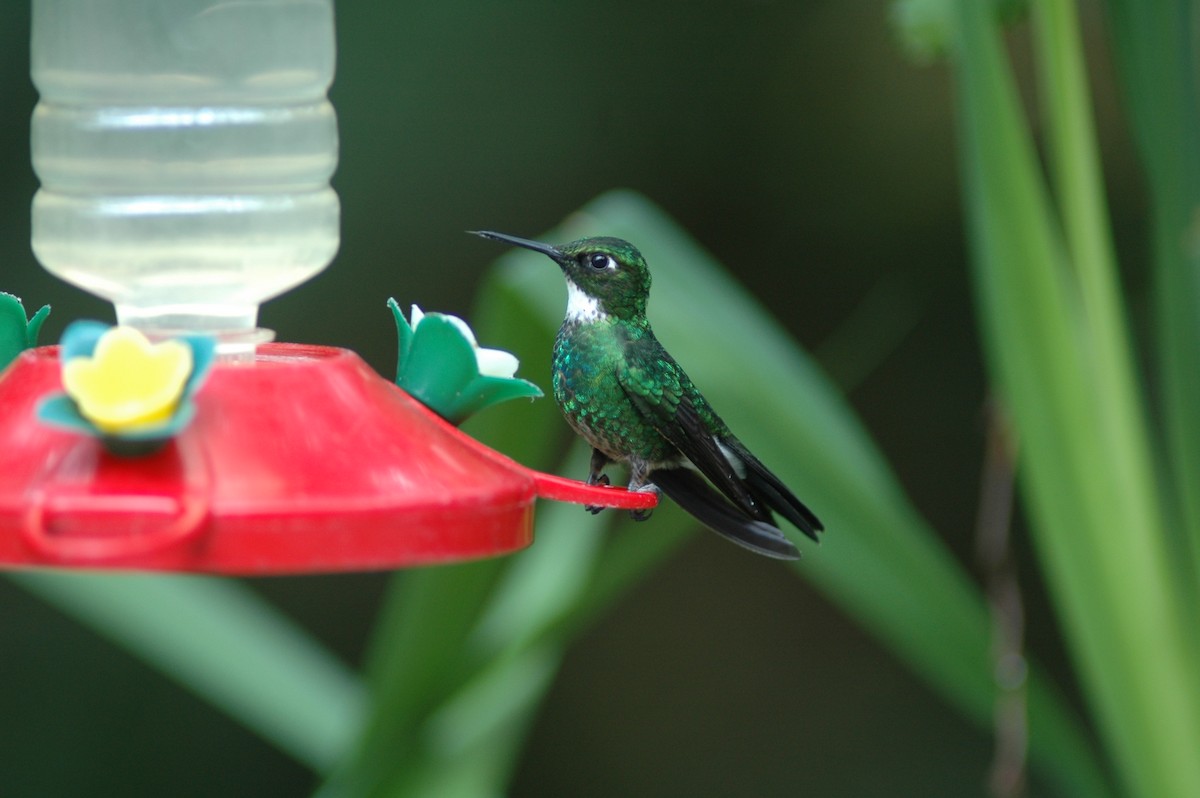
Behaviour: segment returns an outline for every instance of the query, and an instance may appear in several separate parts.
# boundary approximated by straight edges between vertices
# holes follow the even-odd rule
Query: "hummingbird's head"
[[[478,231],[477,235],[490,239],[515,245],[545,254],[559,265],[568,283],[568,318],[583,321],[594,320],[603,315],[629,320],[644,316],[651,280],[646,262],[636,247],[624,240],[611,237],[593,237],[580,239],[560,246],[554,246],[494,232]]]

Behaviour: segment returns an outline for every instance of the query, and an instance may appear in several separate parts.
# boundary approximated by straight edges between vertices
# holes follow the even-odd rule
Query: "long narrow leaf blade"
[[[347,750],[364,713],[364,692],[356,676],[300,629],[243,586],[233,581],[186,576],[38,573],[12,573],[7,577],[179,682],[300,761],[319,771],[330,767]]]
[[[1174,489],[1180,523],[1177,544],[1185,555],[1195,591],[1200,592],[1200,411],[1200,313],[1196,307],[1200,291],[1200,231],[1195,210],[1200,206],[1200,105],[1200,41],[1195,34],[1200,12],[1194,0],[1151,2],[1140,0],[1107,0],[1109,23],[1130,125],[1141,156],[1149,188],[1154,266],[1154,299],[1157,328],[1156,352],[1161,384],[1160,400],[1172,475],[1168,486]]]
[[[999,37],[983,5],[968,0],[956,4],[958,39],[955,58],[967,203],[973,237],[975,276],[992,368],[1021,440],[1021,467],[1050,584],[1101,727],[1131,791],[1146,796],[1200,794],[1200,762],[1186,753],[1200,734],[1191,631],[1184,626],[1163,544],[1165,537],[1152,480],[1145,472],[1129,480],[1128,467],[1147,468],[1122,456],[1137,433],[1103,392],[1120,366],[1107,361],[1115,353],[1091,334],[1085,301],[1078,293],[1037,167],[1037,158],[1024,127],[1012,78],[1004,66]]]

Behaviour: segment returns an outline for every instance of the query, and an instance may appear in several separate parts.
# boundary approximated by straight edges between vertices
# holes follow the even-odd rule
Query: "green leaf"
[[[894,0],[891,7],[891,20],[904,47],[911,57],[921,61],[931,61],[946,55],[951,39],[950,0]]]
[[[318,770],[327,769],[346,752],[363,716],[365,694],[356,676],[299,628],[239,583],[221,579],[184,576],[12,572],[7,577],[184,685],[296,759]]]
[[[953,0],[893,0],[891,7],[891,20],[901,44],[911,57],[918,61],[927,62],[933,61],[949,54],[954,44]],[[1028,0],[982,0],[983,4],[991,8],[995,18],[1002,22],[1010,22],[1019,18],[1030,4]]]
[[[412,570],[393,577],[370,648],[366,669],[371,693],[370,712],[353,747],[318,794],[322,796],[369,796],[394,794],[428,754],[424,738],[424,723],[477,669],[478,655],[472,652],[468,640],[490,598],[493,585],[508,566],[509,559],[493,559],[470,563]]]
[[[999,33],[975,2],[958,2],[956,74],[966,194],[974,253],[973,263],[991,369],[1019,435],[1023,486],[1031,506],[1036,541],[1092,708],[1129,791],[1144,796],[1200,794],[1200,761],[1186,752],[1200,736],[1200,689],[1194,627],[1167,554],[1166,536],[1140,399],[1131,387],[1129,352],[1110,262],[1071,262],[1095,250],[1085,229],[1063,236],[1039,172],[1037,153],[1023,122],[1014,80],[1005,65]],[[1066,116],[1056,163],[1066,170],[1065,156],[1086,158],[1086,128]],[[1064,208],[1068,216],[1095,217],[1082,203],[1096,201],[1062,175]],[[1049,63],[1050,79],[1071,93],[1084,89],[1054,73],[1063,66]],[[1068,58],[1071,45],[1061,28],[1053,38],[1066,40],[1067,50],[1051,57]],[[1048,32],[1063,22],[1043,16]]]
[[[1171,467],[1164,484],[1174,499],[1178,533],[1172,540],[1193,581],[1193,589],[1200,593],[1200,412],[1200,315],[1197,311],[1200,279],[1200,152],[1194,143],[1200,139],[1200,44],[1196,37],[1197,3],[1183,0],[1149,3],[1138,0],[1107,0],[1108,21],[1130,127],[1142,162],[1149,195],[1157,365],[1160,372],[1159,414],[1164,426],[1164,445]]]

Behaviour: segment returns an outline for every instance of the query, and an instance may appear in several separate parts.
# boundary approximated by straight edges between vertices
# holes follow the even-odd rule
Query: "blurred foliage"
[[[494,253],[458,231],[484,227],[528,235],[617,184],[656,198],[714,257],[639,200],[609,195],[566,222],[566,230],[626,234],[646,250],[657,280],[650,313],[659,333],[738,432],[813,503],[831,531],[791,572],[731,549],[667,506],[636,528],[613,512],[594,518],[571,506],[539,508],[536,546],[517,558],[399,575],[236,581],[24,574],[16,582],[186,686],[249,729],[243,732],[56,618],[19,591],[0,584],[6,734],[0,741],[5,794],[298,794],[316,773],[324,795],[530,795],[958,795],[978,792],[987,766],[992,690],[986,610],[960,562],[969,556],[985,391],[973,325],[982,328],[988,373],[1016,423],[1033,550],[1017,536],[1029,603],[1029,716],[1035,793],[1196,795],[1197,633],[1184,622],[1197,592],[1200,503],[1194,209],[1198,200],[1192,3],[1106,2],[1117,76],[1113,79],[1095,3],[1034,2],[1003,48],[996,25],[1018,3],[902,2],[889,22],[950,66],[921,72],[900,59],[882,6],[844,3],[653,5],[607,9],[552,3],[490,4],[461,1],[422,5],[339,5],[339,76],[332,92],[342,132],[343,252],[330,270],[262,311],[282,339],[350,345],[386,374],[394,357],[386,314],[362,314],[390,295],[467,315],[486,344],[516,350],[528,375],[544,374],[562,289],[556,274],[512,255],[478,288],[479,265]],[[55,309],[51,326],[112,311],[36,269],[29,252],[27,116],[36,98],[27,80],[27,10],[19,5],[0,27],[3,189],[0,193],[0,288]],[[490,410],[467,428],[524,463],[581,475],[587,462],[548,402]],[[955,167],[962,178],[978,320],[971,315]],[[844,399],[770,317],[817,351],[851,397]],[[959,162],[953,163],[948,77],[955,85]],[[826,595],[881,642],[873,645],[821,600]],[[363,678],[338,662],[366,651]],[[1129,99],[1121,118],[1115,86]]]
[[[1077,9],[1069,0],[1043,0],[1031,6],[1037,82],[1045,136],[1045,174],[1000,36],[983,5],[966,2],[945,8],[959,98],[961,151],[977,293],[992,375],[1019,438],[1021,475],[1044,568],[1090,705],[1124,789],[1133,796],[1200,794],[1200,763],[1189,753],[1200,739],[1200,639],[1194,622],[1199,575],[1196,465],[1200,462],[1195,410],[1200,404],[1200,344],[1196,336],[1197,256],[1187,239],[1200,190],[1196,157],[1178,155],[1180,143],[1200,136],[1195,93],[1196,40],[1182,32],[1196,16],[1192,3],[1109,3],[1124,72],[1136,83],[1150,73],[1166,80],[1131,104],[1134,129],[1142,135],[1157,228],[1166,228],[1169,245],[1156,247],[1159,291],[1155,362],[1162,406],[1155,408],[1140,378],[1108,217]],[[1149,420],[1153,414],[1164,419],[1161,441]],[[1168,179],[1160,173],[1165,160],[1175,169]]]
[[[832,388],[809,361],[715,263],[658,209],[636,195],[615,192],[589,204],[546,240],[569,241],[595,229],[637,241],[654,270],[659,301],[652,315],[659,336],[683,362],[700,362],[694,377],[747,443],[770,463],[782,463],[781,476],[817,508],[832,531],[816,558],[795,567],[885,641],[941,692],[981,723],[988,723],[995,691],[988,658],[989,622],[978,593],[911,508],[879,455]],[[333,796],[486,794],[503,781],[519,748],[513,743],[547,686],[546,676],[581,623],[577,611],[590,615],[597,599],[588,586],[612,581],[615,570],[622,585],[656,563],[648,541],[611,536],[604,545],[594,536],[598,522],[563,507],[543,512],[531,553],[467,569],[445,569],[400,577],[392,596],[399,613],[381,626],[372,678],[377,695],[404,696],[405,701],[376,700],[373,720],[357,752],[322,794]],[[542,257],[517,252],[505,258],[496,277],[486,286],[479,316],[501,329],[482,328],[491,340],[519,327],[549,349],[560,320],[562,301]],[[1069,793],[1102,796],[1106,786],[1076,720],[1036,670],[1031,676],[1032,754]],[[721,319],[716,329],[697,335],[697,319]],[[520,427],[531,442],[545,434],[526,423]],[[441,736],[471,744],[442,750]],[[455,607],[450,624],[431,607]],[[787,457],[797,451],[822,452],[820,459]],[[577,452],[573,470],[583,473],[585,457]],[[476,430],[489,439],[481,418]]]

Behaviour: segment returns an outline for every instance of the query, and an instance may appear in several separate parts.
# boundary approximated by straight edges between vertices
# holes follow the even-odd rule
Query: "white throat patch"
[[[571,280],[567,280],[568,296],[568,302],[566,312],[566,321],[576,323],[591,323],[607,318],[607,314],[602,311],[598,300],[588,295],[583,291]]]

